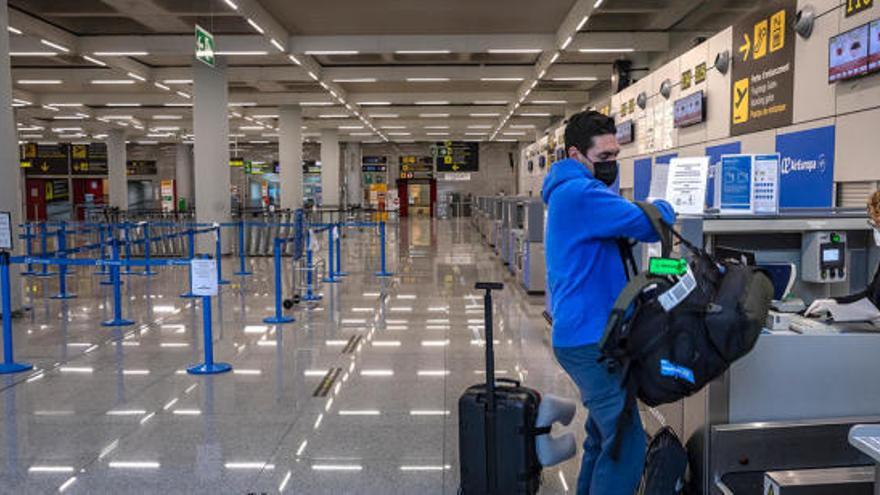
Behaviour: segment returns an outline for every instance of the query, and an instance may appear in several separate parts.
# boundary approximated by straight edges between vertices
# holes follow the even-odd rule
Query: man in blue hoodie
[[[618,177],[616,128],[612,119],[597,112],[589,111],[576,114],[569,120],[565,132],[565,147],[568,158],[553,164],[543,183],[542,197],[548,208],[546,232],[546,264],[553,322],[552,341],[556,358],[578,387],[589,416],[586,425],[587,434],[577,489],[578,495],[632,495],[638,486],[645,459],[646,439],[639,415],[635,410],[618,433],[617,422],[625,407],[626,393],[621,387],[621,377],[598,362],[599,354],[598,344],[616,298],[627,282],[625,271],[616,239],[628,238],[655,243],[658,237],[642,209],[609,189]],[[656,201],[666,223],[675,223],[675,212],[666,201]],[[617,434],[621,435],[617,459],[612,458],[611,451]]]

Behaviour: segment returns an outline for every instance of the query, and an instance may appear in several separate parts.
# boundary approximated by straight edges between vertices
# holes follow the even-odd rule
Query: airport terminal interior
[[[542,196],[544,180],[569,153],[565,125],[580,112],[595,111],[614,120],[618,175],[606,188],[629,201],[667,200],[676,211],[677,246],[671,254],[650,243],[632,247],[636,266],[651,273],[671,256],[685,268],[663,278],[686,286],[692,245],[713,258],[749,266],[772,281],[773,298],[754,347],[696,393],[666,404],[637,406],[647,437],[672,430],[687,450],[688,465],[674,493],[725,495],[878,494],[880,488],[880,291],[871,292],[880,259],[880,199],[873,218],[866,206],[880,185],[880,12],[872,0],[66,0],[0,0],[0,279],[3,358],[0,373],[0,494],[228,493],[365,494],[576,493],[588,412],[575,383],[555,359],[552,275],[547,273],[548,207]],[[471,386],[486,383],[489,350],[498,388],[517,382],[543,396],[537,419],[497,439],[495,400],[479,395],[481,432],[463,420]],[[468,464],[488,443],[521,441],[535,486],[506,492],[514,448]],[[584,228],[607,219],[587,205],[579,217]],[[564,404],[566,418],[543,415],[552,404]],[[474,489],[465,478],[486,475],[488,488]],[[660,370],[686,380],[690,371],[672,366]],[[548,462],[547,449],[568,453]]]

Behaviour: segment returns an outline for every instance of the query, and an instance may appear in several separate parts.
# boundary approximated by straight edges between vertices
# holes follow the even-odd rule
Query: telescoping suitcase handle
[[[486,379],[487,407],[485,419],[486,430],[485,435],[486,446],[487,494],[492,495],[497,493],[497,476],[495,452],[496,433],[495,428],[495,415],[496,411],[495,390],[494,356],[493,339],[493,321],[492,290],[503,290],[503,284],[495,282],[480,282],[475,285],[476,290],[485,290],[484,301],[485,338]]]
[[[492,290],[503,290],[503,284],[496,282],[479,282],[474,286],[478,290],[484,290],[484,318],[485,330],[484,328],[485,339],[486,381],[489,406],[491,410],[495,410],[495,402],[494,398],[495,388],[494,356],[493,335],[493,315]]]

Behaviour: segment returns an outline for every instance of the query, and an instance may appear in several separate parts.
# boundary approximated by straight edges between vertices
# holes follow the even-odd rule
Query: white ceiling
[[[195,24],[213,31],[219,52],[246,52],[226,57],[230,90],[230,108],[230,131],[239,140],[276,140],[278,104],[302,104],[307,132],[338,127],[344,140],[508,139],[530,141],[554,121],[589,104],[591,93],[608,90],[612,61],[624,57],[644,67],[668,55],[674,37],[712,33],[726,26],[760,2],[724,0],[441,0],[324,0],[320,2],[280,0],[9,0],[10,24],[23,34],[10,33],[13,85],[22,140],[86,139],[124,125],[132,140],[181,141],[192,133],[190,100]],[[82,128],[82,131],[52,132],[52,128]],[[595,49],[613,50],[609,53],[582,53]],[[107,56],[105,52],[130,52],[123,56]],[[284,48],[280,52],[271,42],[272,38]],[[97,84],[109,80],[129,84]],[[265,32],[259,34],[248,18]]]

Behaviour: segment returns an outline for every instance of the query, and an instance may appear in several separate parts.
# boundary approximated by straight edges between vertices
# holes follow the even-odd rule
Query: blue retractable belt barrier
[[[114,315],[113,319],[102,322],[102,326],[109,327],[114,327],[129,326],[134,324],[134,322],[123,318],[121,313],[122,309],[121,284],[120,266],[115,263],[110,267],[111,278],[113,285],[113,307]],[[120,262],[119,241],[113,237],[112,242],[112,260],[115,262]],[[132,260],[126,259],[127,263]]]
[[[0,287],[2,303],[2,324],[3,346],[4,361],[0,366],[0,374],[7,374],[28,371],[34,367],[28,363],[15,362],[13,356],[12,316],[11,297],[10,270],[9,272],[10,260],[9,253],[5,252],[0,252]]]
[[[274,278],[275,300],[275,315],[264,319],[264,323],[273,324],[284,324],[296,321],[293,317],[283,315],[282,308],[282,287],[283,283],[282,276],[281,252],[285,239],[275,238],[273,247],[274,251]]]
[[[382,219],[379,223],[380,245],[380,255],[381,267],[380,271],[376,273],[376,276],[381,277],[389,277],[393,276],[393,273],[387,271],[386,264],[386,242],[385,223]]]

